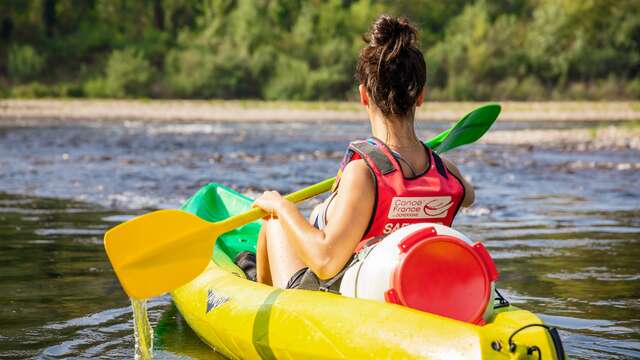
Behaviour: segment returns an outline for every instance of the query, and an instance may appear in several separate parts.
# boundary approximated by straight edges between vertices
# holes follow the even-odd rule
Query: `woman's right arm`
[[[375,192],[374,183],[368,168],[363,160],[356,160],[349,163],[345,168],[340,181],[340,187],[331,204],[326,227],[321,230],[314,228],[302,215],[294,204],[273,194],[268,194],[276,206],[276,214],[280,218],[283,229],[299,257],[320,279],[327,279],[332,277],[340,271],[348,261],[365,232],[371,216],[375,199]],[[256,200],[257,205],[264,208],[264,196]]]
[[[325,274],[326,278],[332,277],[342,269],[352,256],[355,249],[364,236],[370,221],[374,207],[376,188],[371,172],[364,160],[358,159],[348,163],[344,169],[340,181],[340,185],[334,197],[328,205],[326,212],[327,222],[324,230],[327,247],[333,255],[326,267],[327,271]]]

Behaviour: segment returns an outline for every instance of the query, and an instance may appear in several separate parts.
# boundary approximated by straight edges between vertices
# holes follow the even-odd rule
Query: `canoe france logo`
[[[392,200],[388,216],[389,219],[433,219],[446,218],[449,209],[453,205],[451,196],[436,196],[432,197],[394,197]]]
[[[222,295],[217,294],[209,288],[207,298],[207,305],[205,314],[207,314],[212,310],[222,305],[230,300],[230,297]]]

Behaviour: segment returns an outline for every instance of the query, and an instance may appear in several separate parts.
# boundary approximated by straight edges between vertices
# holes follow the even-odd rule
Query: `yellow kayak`
[[[363,299],[349,298],[325,292],[290,289],[284,290],[247,280],[243,272],[231,260],[241,251],[254,251],[261,222],[255,222],[221,236],[217,241],[211,261],[205,271],[195,279],[172,293],[173,300],[185,320],[204,342],[227,357],[234,359],[468,359],[557,359],[565,357],[556,329],[545,326],[539,318],[531,312],[508,305],[496,307],[492,317],[483,327],[396,305]],[[182,208],[210,221],[218,221],[248,209],[252,200],[222,185],[210,184],[200,189]]]

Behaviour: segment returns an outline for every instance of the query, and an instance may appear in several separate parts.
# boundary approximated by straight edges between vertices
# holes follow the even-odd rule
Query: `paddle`
[[[481,107],[469,113],[462,118],[451,128],[445,131],[434,138],[425,143],[438,153],[444,153],[462,145],[473,143],[485,134],[493,123],[497,118],[501,110],[500,106],[496,104],[490,104]]]
[[[233,229],[266,216],[265,212],[257,207],[248,211],[214,223],[208,222],[190,213],[179,210],[160,210],[146,214],[125,222],[107,231],[104,238],[106,253],[126,293],[132,298],[141,299],[159,295],[172,290],[194,279],[205,269],[210,259],[211,252],[219,236]],[[500,105],[490,104],[481,107],[471,112],[461,119],[451,128],[425,143],[440,153],[474,141],[481,137],[490,127],[496,119],[500,111]],[[334,177],[285,196],[289,200],[296,203],[330,190],[335,181]]]

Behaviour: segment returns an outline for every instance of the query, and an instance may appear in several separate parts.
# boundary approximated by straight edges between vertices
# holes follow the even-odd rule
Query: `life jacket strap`
[[[322,291],[340,294],[339,290],[335,290],[331,287],[335,284],[342,280],[347,270],[352,266],[357,263],[358,258],[354,254],[350,259],[341,271],[337,273],[334,277],[325,281],[320,281],[319,290]]]
[[[389,158],[379,148],[372,144],[367,141],[363,141],[359,142],[355,142],[350,144],[350,148],[354,151],[358,153],[364,160],[373,165],[384,175],[391,173],[397,170],[396,168]]]
[[[447,171],[442,159],[433,151],[430,151],[433,157],[434,162],[437,170],[440,175],[446,179],[448,179]]]

